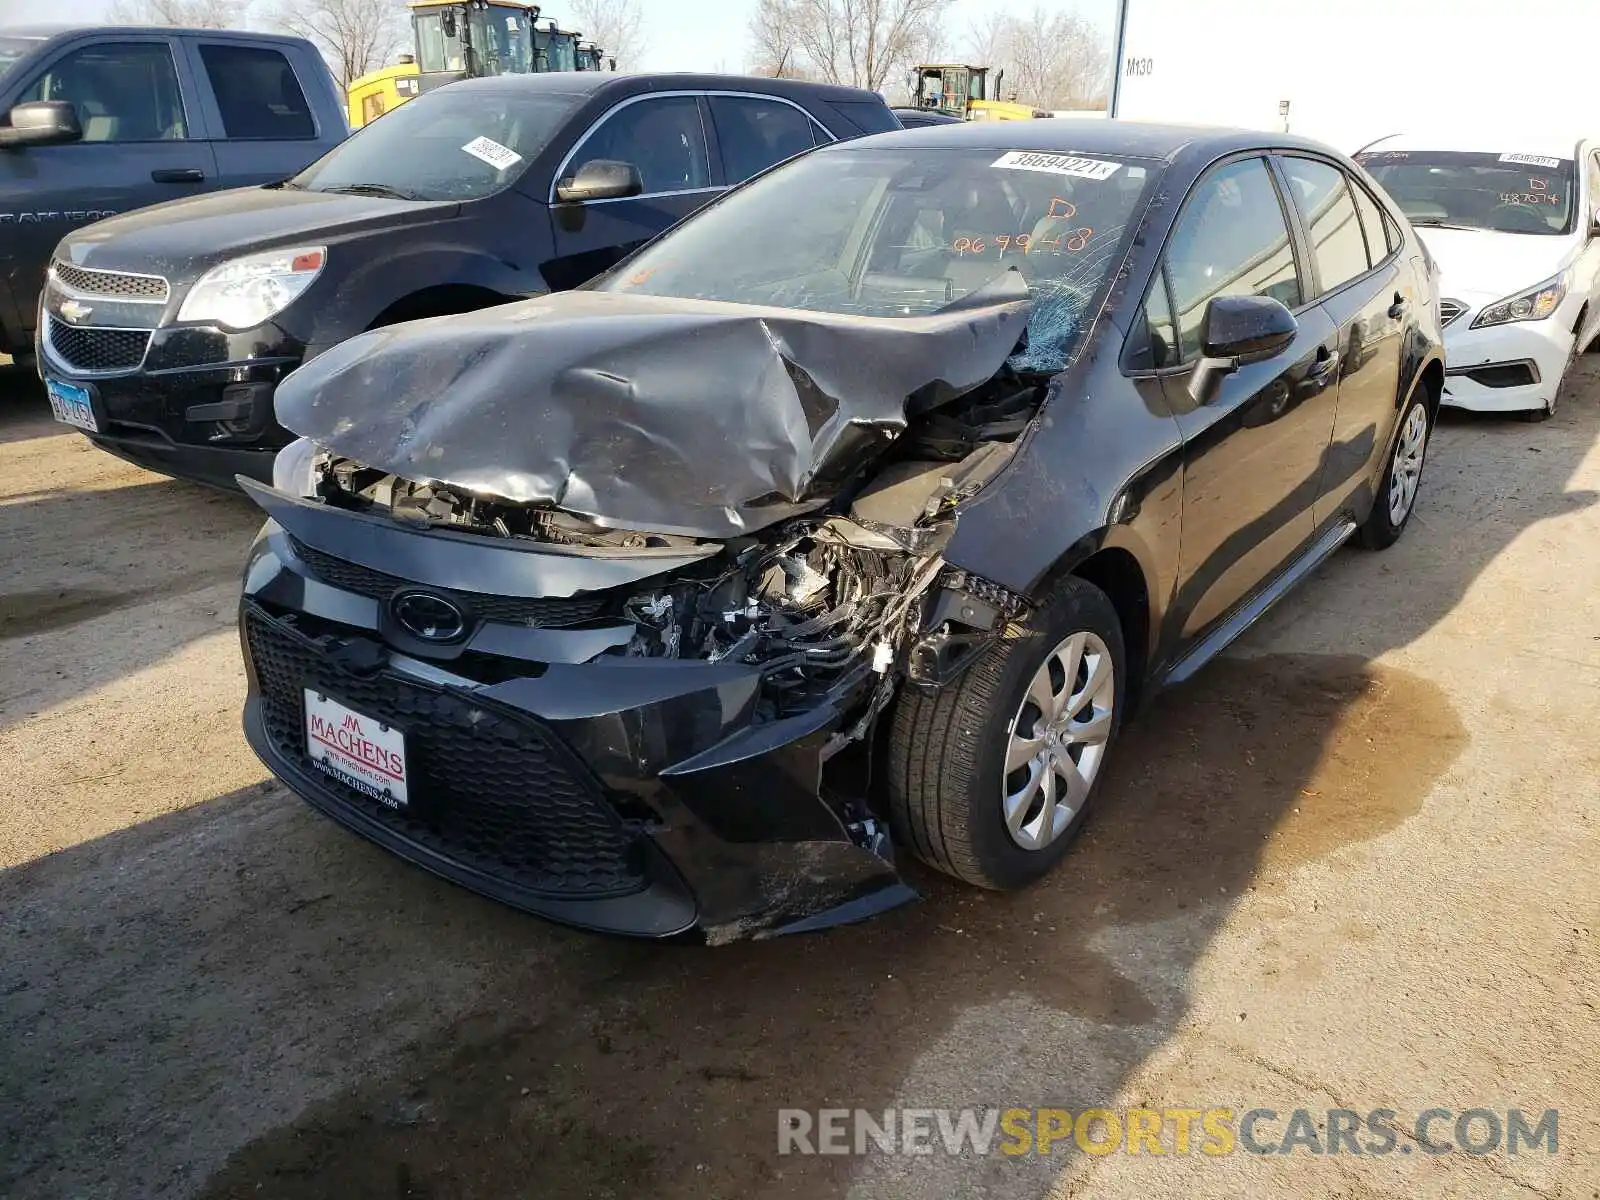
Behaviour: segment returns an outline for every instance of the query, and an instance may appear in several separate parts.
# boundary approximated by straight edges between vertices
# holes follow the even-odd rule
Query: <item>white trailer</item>
[[[1521,5],[1470,0],[1120,0],[1111,115],[1128,119],[1223,125],[1304,133],[1348,152],[1391,133],[1546,129],[1573,130],[1600,127],[1600,90],[1594,66],[1600,58],[1600,0],[1547,0]]]

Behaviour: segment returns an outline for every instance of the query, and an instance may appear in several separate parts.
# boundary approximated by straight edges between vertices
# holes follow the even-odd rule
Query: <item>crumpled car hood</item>
[[[1025,331],[1030,305],[1026,284],[1014,270],[993,286],[936,315],[886,319],[594,291],[560,293],[453,317],[414,322],[373,331],[342,343],[291,373],[276,392],[277,419],[287,428],[355,461],[419,482],[435,483],[515,503],[546,503],[610,525],[715,538],[749,533],[817,506],[904,430],[909,417],[970,390],[997,374]]]

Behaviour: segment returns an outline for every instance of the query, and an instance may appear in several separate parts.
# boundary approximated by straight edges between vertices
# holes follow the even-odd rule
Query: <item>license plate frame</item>
[[[54,379],[47,376],[45,380],[46,391],[53,415],[57,421],[91,433],[100,433],[93,392],[90,387]]]
[[[412,809],[407,753],[407,732],[402,728],[388,724],[317,688],[303,688],[305,750],[312,767],[356,792],[399,813]]]

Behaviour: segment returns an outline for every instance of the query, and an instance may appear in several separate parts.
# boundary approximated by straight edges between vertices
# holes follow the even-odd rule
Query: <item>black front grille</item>
[[[71,326],[50,315],[47,332],[50,348],[64,365],[84,372],[99,372],[137,369],[142,363],[151,334],[149,330],[129,330]]]
[[[478,618],[536,627],[570,627],[608,615],[613,601],[604,594],[561,598],[525,598],[431,589],[450,596],[467,612]],[[418,586],[413,582],[326,553],[295,539],[290,539],[296,554],[318,578],[336,588],[384,601],[402,588]]]
[[[1458,372],[1482,386],[1494,389],[1527,386],[1540,382],[1534,366],[1531,362],[1520,361],[1516,362],[1488,365]]]
[[[319,772],[320,796],[377,822],[410,844],[418,861],[442,860],[533,896],[591,899],[635,893],[645,886],[641,846],[612,809],[582,762],[543,723],[384,672],[363,676],[341,672],[330,659],[331,639],[314,640],[250,605],[245,612],[245,633],[258,685],[266,733],[277,752],[304,770],[315,771],[306,752],[304,689],[309,688],[405,732],[410,808],[401,813]]]
[[[168,280],[158,276],[87,269],[58,261],[52,263],[51,270],[55,277],[68,287],[80,293],[135,299],[166,300],[169,294]]]
[[[1468,306],[1464,303],[1453,299],[1442,299],[1439,303],[1439,309],[1442,325],[1448,325],[1457,319],[1466,311]]]

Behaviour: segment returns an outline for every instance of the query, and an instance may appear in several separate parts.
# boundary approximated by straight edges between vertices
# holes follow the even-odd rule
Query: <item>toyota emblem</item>
[[[461,608],[451,600],[435,593],[415,590],[399,592],[391,601],[391,611],[398,624],[413,636],[426,641],[440,643],[451,642],[462,636],[466,629],[467,619]]]

